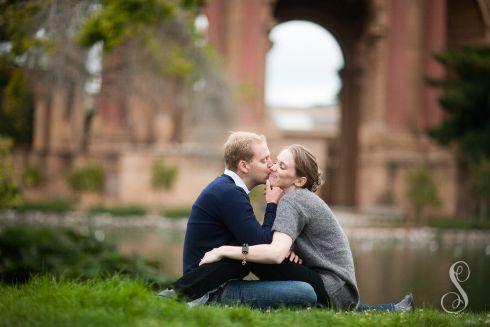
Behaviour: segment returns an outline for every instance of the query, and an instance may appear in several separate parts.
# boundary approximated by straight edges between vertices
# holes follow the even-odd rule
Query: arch
[[[340,136],[336,146],[329,146],[328,153],[330,165],[326,167],[330,180],[327,199],[331,203],[352,206],[356,206],[357,202],[358,141],[358,136],[360,120],[360,76],[362,72],[359,58],[358,45],[363,35],[363,31],[368,19],[369,2],[364,0],[355,2],[345,1],[324,1],[306,0],[302,1],[286,0],[278,0],[274,5],[272,12],[276,22],[281,23],[294,20],[303,20],[312,22],[321,26],[331,33],[337,41],[344,57],[344,66],[339,73],[342,83],[340,94],[340,105],[342,109],[340,128]]]
[[[354,55],[356,42],[361,38],[368,15],[368,2],[363,0],[355,3],[338,1],[324,1],[306,0],[302,1],[286,0],[280,0],[276,2],[273,11],[273,16],[280,23],[292,20],[303,20],[315,23],[323,27],[332,34],[339,44],[342,50],[346,64],[352,61]],[[346,20],[352,22],[352,24],[346,24]]]
[[[344,67],[344,58],[341,47],[333,35],[322,26],[308,21],[290,20],[274,26],[269,33],[269,38],[273,43],[273,47],[268,51],[266,59],[266,74],[265,97],[267,106],[280,107],[307,107],[329,105],[336,103],[341,84],[338,72]]]
[[[448,0],[418,1],[392,0],[344,0],[336,1],[314,0],[208,0],[207,9],[210,26],[210,41],[222,56],[224,65],[237,87],[246,86],[247,98],[237,102],[237,117],[241,128],[263,129],[265,60],[270,44],[268,37],[271,28],[277,24],[293,20],[303,20],[318,24],[329,31],[340,45],[344,58],[344,68],[339,72],[342,82],[340,97],[341,108],[340,136],[336,150],[335,179],[329,182],[336,194],[330,203],[352,206],[362,209],[396,205],[402,207],[406,205],[406,197],[403,193],[404,182],[399,177],[395,186],[391,187],[391,163],[395,162],[400,168],[400,177],[416,160],[426,160],[412,150],[421,147],[420,153],[437,153],[437,147],[425,147],[421,131],[426,125],[439,123],[440,118],[435,93],[426,90],[425,77],[430,73],[437,70],[431,54],[453,46],[488,43],[488,14],[489,0],[452,1]],[[453,196],[449,190],[445,196],[449,199]]]

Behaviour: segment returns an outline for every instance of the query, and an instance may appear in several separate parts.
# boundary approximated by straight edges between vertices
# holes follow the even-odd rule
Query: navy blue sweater
[[[224,245],[241,245],[246,242],[250,245],[269,243],[273,240],[271,230],[276,214],[277,205],[273,203],[267,204],[264,222],[261,226],[255,216],[248,196],[244,190],[236,185],[231,177],[223,174],[210,183],[201,193],[194,204],[187,225],[185,237],[183,256],[183,271],[186,273],[197,267],[205,253],[214,248]]]

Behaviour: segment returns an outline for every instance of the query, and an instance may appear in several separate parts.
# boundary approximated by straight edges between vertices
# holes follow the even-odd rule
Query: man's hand
[[[290,250],[290,251],[286,257],[286,259],[289,259],[289,261],[300,264],[302,264],[302,259],[292,250]]]
[[[215,248],[212,250],[207,252],[204,256],[199,263],[199,266],[205,264],[211,263],[219,261],[224,257],[222,256],[219,248]]]
[[[283,191],[281,188],[277,187],[271,187],[269,179],[267,179],[266,182],[266,190],[265,195],[267,204],[268,203],[275,203],[277,204],[283,195]]]

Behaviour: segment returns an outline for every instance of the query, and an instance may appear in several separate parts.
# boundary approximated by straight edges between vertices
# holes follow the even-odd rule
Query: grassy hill
[[[368,313],[336,312],[322,309],[262,311],[241,307],[221,307],[205,306],[190,308],[184,303],[158,297],[141,282],[114,276],[107,280],[97,279],[86,281],[66,281],[44,276],[34,278],[27,284],[19,286],[0,285],[0,326],[221,326],[352,326],[393,326],[397,325],[414,326],[488,326],[490,319],[490,313],[465,313],[454,315],[431,309],[420,309],[413,313]]]

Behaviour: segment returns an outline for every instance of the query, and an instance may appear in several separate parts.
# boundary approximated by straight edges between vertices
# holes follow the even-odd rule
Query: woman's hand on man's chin
[[[215,262],[220,261],[223,257],[221,253],[220,248],[214,248],[213,250],[206,252],[204,256],[199,263],[199,267],[201,265]]]

